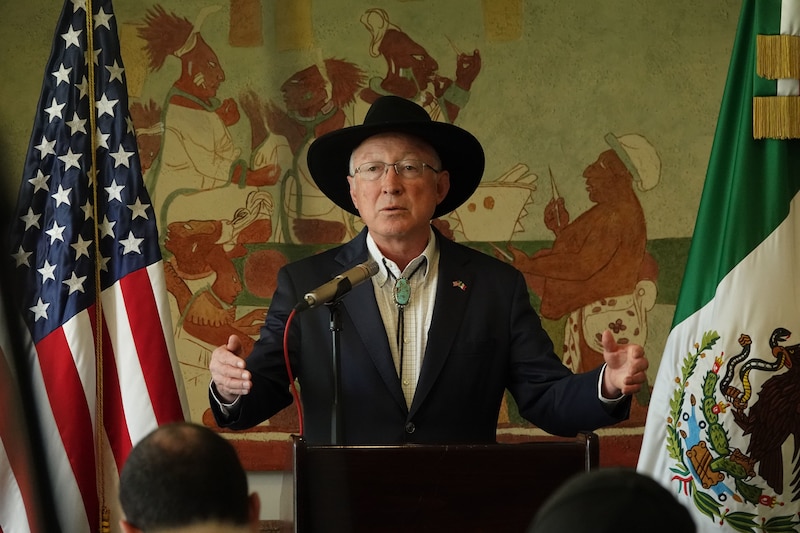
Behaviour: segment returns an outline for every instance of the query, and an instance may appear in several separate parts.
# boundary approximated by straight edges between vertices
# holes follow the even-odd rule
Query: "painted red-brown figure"
[[[147,171],[153,164],[160,151],[163,134],[163,123],[161,123],[161,107],[152,100],[145,104],[138,102],[132,104],[130,110],[131,118],[134,124],[141,167],[143,173]]]
[[[397,26],[390,22],[385,9],[373,8],[366,11],[360,20],[372,35],[370,52],[373,57],[382,56],[386,62],[387,70],[383,78],[372,78],[368,87],[361,91],[360,96],[365,102],[372,103],[380,96],[390,94],[417,101],[426,108],[434,119],[454,123],[460,111],[469,100],[469,91],[481,68],[481,57],[478,50],[474,50],[472,54],[457,52],[455,80],[439,75],[439,63],[428,53],[426,49]]]
[[[280,174],[279,166],[265,158],[255,157],[261,147],[253,146],[254,159],[260,164],[252,167],[234,144],[229,127],[241,120],[238,105],[230,98],[219,101],[216,94],[225,78],[225,73],[216,54],[199,33],[202,22],[216,8],[212,7],[201,10],[194,25],[185,18],[167,12],[159,4],[147,12],[144,22],[139,28],[139,34],[145,41],[151,71],[161,70],[170,55],[180,59],[181,72],[168,93],[163,112],[164,135],[159,157],[147,177],[147,184],[162,226],[170,220],[167,212],[173,202],[179,197],[243,182],[251,187],[276,184]]]
[[[660,163],[655,152],[643,137],[637,135],[618,138],[611,136],[606,139],[618,148],[604,151],[583,173],[590,199],[595,205],[571,222],[562,197],[552,199],[545,208],[544,223],[556,236],[551,248],[541,250],[530,257],[514,247],[510,247],[516,265],[525,275],[530,288],[541,297],[540,314],[545,318],[556,320],[566,316],[564,356],[566,364],[580,371],[602,364],[602,348],[597,348],[602,329],[611,329],[619,343],[642,343],[646,336],[646,312],[654,305],[658,265],[646,249],[647,241],[645,216],[633,186],[635,181],[642,191],[654,186],[660,173]],[[633,160],[643,154],[643,159]]]
[[[310,244],[320,244],[340,242],[355,232],[343,213],[324,197],[307,175],[305,156],[307,145],[317,137],[345,126],[348,116],[347,111],[355,102],[357,92],[365,85],[366,75],[357,65],[340,59],[328,58],[320,64],[314,64],[295,73],[280,86],[285,110],[275,103],[263,101],[254,90],[242,96],[242,106],[252,125],[254,138],[271,133],[285,138],[293,155],[293,164],[286,171],[281,182],[281,201],[278,207],[278,239],[284,242],[296,242]]]
[[[176,299],[180,313],[179,327],[196,338],[212,346],[224,342],[232,334],[239,334],[245,344],[252,346],[253,341],[251,336],[256,335],[266,316],[266,308],[255,309],[237,318],[235,300],[244,287],[232,259],[245,254],[244,248],[236,247],[229,251],[219,242],[222,235],[222,225],[219,221],[192,220],[172,223],[168,227],[165,247],[174,254],[172,260],[165,263],[167,287]],[[186,281],[209,279],[204,288],[192,290]]]

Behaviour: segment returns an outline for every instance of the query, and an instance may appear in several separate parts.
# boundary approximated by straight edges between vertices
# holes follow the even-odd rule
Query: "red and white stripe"
[[[184,388],[176,357],[162,264],[158,263],[130,274],[102,293],[103,319],[102,351],[103,355],[102,397],[104,420],[101,445],[104,494],[99,495],[96,431],[97,384],[96,343],[96,311],[94,306],[78,314],[37,344],[34,351],[33,366],[35,395],[47,401],[39,403],[39,415],[42,425],[52,485],[57,492],[56,511],[62,527],[69,532],[99,531],[101,499],[111,510],[111,525],[114,529],[120,517],[117,505],[118,474],[132,446],[158,425],[188,418]]]

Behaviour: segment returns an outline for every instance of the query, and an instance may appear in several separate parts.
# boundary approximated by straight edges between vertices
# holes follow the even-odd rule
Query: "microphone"
[[[330,281],[305,294],[304,299],[299,302],[294,308],[298,312],[317,307],[323,304],[339,299],[349,292],[352,288],[375,275],[379,270],[378,264],[372,260],[359,264],[345,272],[335,277]]]

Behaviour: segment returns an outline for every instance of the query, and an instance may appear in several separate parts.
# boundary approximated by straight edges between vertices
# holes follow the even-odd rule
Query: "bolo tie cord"
[[[407,277],[403,276],[397,278],[388,266],[384,258],[384,263],[388,276],[394,280],[393,294],[393,298],[398,310],[398,321],[396,339],[399,357],[399,370],[398,374],[401,381],[402,381],[404,355],[404,309],[410,300],[411,296],[411,289],[410,280],[425,262],[425,260],[421,261]]]

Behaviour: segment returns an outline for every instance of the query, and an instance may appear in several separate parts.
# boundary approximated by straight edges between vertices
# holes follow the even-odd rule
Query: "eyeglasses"
[[[395,172],[403,179],[414,179],[422,176],[426,167],[437,173],[442,172],[429,165],[419,160],[407,159],[392,163],[388,163],[377,161],[364,163],[355,168],[354,174],[358,174],[364,181],[375,181],[383,177],[388,171],[389,167],[394,167]]]

